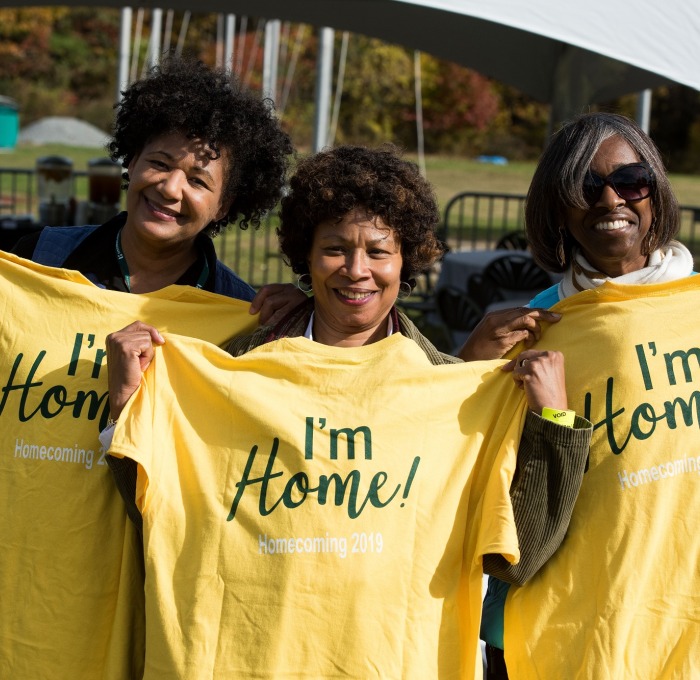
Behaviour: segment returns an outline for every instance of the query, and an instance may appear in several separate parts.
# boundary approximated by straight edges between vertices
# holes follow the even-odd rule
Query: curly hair
[[[402,280],[407,281],[433,264],[444,252],[444,247],[437,237],[435,231],[440,218],[435,194],[430,184],[422,177],[416,164],[402,159],[397,148],[388,144],[376,149],[347,145],[325,150],[300,161],[290,182],[290,190],[282,200],[279,229],[280,246],[286,261],[297,275],[309,273],[308,260],[316,227],[327,220],[339,221],[348,213],[356,208],[363,208],[372,216],[381,218],[383,222],[395,231],[400,243],[402,259]]]
[[[196,59],[169,57],[149,71],[147,77],[132,84],[122,93],[123,98],[117,105],[112,139],[107,147],[111,158],[127,168],[132,159],[155,137],[176,132],[192,139],[203,139],[211,151],[213,159],[223,156],[226,162],[221,203],[231,205],[225,218],[207,226],[207,233],[214,235],[227,225],[241,218],[240,225],[244,230],[250,224],[258,228],[262,216],[277,204],[285,184],[290,154],[294,151],[289,137],[281,128],[269,100],[263,100],[241,86],[234,76],[221,69],[212,69]],[[126,189],[130,178],[126,171],[123,175]]]
[[[651,166],[655,179],[651,194],[651,204],[654,216],[650,234],[649,251],[665,246],[678,233],[680,226],[680,214],[678,204],[667,176],[659,150],[645,132],[632,120],[622,115],[609,113],[590,113],[579,116],[568,122],[553,136],[539,161],[528,191],[525,209],[525,225],[534,260],[548,271],[562,272],[569,266],[575,242],[565,227],[568,207],[589,208],[583,196],[583,183],[593,158],[604,141],[615,136],[622,138],[635,151],[639,158]],[[557,252],[559,241],[563,239],[564,262],[558,261]]]

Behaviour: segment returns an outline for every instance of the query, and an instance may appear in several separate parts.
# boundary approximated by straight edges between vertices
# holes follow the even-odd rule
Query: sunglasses
[[[606,185],[610,186],[621,199],[630,202],[642,200],[650,196],[655,181],[652,168],[646,162],[640,162],[621,166],[604,178],[595,173],[588,171],[583,183],[583,196],[590,207],[598,202]]]

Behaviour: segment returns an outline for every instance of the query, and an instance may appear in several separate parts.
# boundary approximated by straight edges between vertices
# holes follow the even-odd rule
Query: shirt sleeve
[[[510,492],[521,557],[517,564],[510,564],[502,555],[490,554],[484,556],[483,563],[485,572],[506,582],[521,585],[533,576],[561,544],[569,525],[573,508],[581,486],[592,434],[592,424],[578,415],[573,428],[565,427],[544,419],[528,411],[518,451],[517,464]]]

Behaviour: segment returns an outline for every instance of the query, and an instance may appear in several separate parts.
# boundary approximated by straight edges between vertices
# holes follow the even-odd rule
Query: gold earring
[[[564,242],[564,231],[561,227],[559,230],[559,238],[556,250],[557,259],[561,266],[565,268],[566,262],[566,258]]]

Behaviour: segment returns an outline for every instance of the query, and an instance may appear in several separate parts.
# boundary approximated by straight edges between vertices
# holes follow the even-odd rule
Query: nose
[[[356,281],[366,277],[367,273],[367,259],[364,252],[358,249],[357,250],[353,250],[347,255],[345,263],[346,276],[352,280]]]
[[[613,208],[624,204],[625,202],[615,191],[609,183],[606,183],[596,204],[596,205],[603,206],[607,208]]]
[[[159,190],[164,197],[169,199],[178,200],[182,197],[182,190],[183,184],[186,180],[184,173],[177,169],[173,169],[163,175],[158,186]]]

